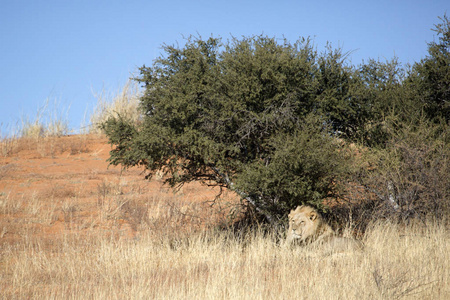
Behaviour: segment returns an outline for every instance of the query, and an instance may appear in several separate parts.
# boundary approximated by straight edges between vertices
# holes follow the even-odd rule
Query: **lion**
[[[324,246],[330,250],[339,252],[351,249],[362,250],[362,243],[354,239],[341,237],[338,237],[333,229],[325,222],[320,214],[312,206],[302,205],[291,211],[288,216],[289,218],[289,226],[286,239],[287,244],[289,245],[297,243],[311,247],[320,246]]]

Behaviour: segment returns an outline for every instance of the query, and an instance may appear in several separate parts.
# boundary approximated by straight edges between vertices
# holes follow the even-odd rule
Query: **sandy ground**
[[[63,137],[34,140],[21,140],[16,144],[9,145],[8,151],[4,150],[0,160],[0,244],[13,244],[32,237],[50,241],[65,234],[106,233],[123,238],[136,238],[143,227],[155,226],[156,218],[163,216],[167,219],[175,216],[178,222],[184,222],[186,226],[192,225],[199,226],[210,225],[214,222],[222,222],[226,219],[224,202],[212,206],[208,201],[213,200],[218,191],[195,183],[184,186],[181,190],[175,193],[164,184],[161,177],[155,176],[150,180],[145,180],[143,169],[134,168],[126,170],[109,165],[107,161],[111,147],[104,138],[93,135],[77,135]],[[171,211],[169,216],[167,211],[162,213],[161,209]]]

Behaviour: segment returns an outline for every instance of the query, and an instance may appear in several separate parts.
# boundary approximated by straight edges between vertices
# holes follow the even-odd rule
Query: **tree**
[[[371,60],[359,68],[358,75],[362,83],[359,87],[361,96],[366,98],[368,116],[366,126],[362,128],[363,145],[370,146],[363,151],[366,155],[361,173],[356,172],[355,180],[374,194],[383,208],[377,207],[377,215],[396,215],[403,218],[431,215],[437,218],[448,217],[449,211],[448,199],[450,188],[448,177],[449,138],[450,100],[450,23],[445,15],[435,28],[440,40],[428,44],[429,55],[405,72],[395,59],[390,62],[382,63]]]
[[[352,85],[350,93],[357,105],[358,115],[358,120],[353,140],[366,146],[374,147],[379,146],[383,146],[389,138],[388,128],[396,125],[392,123],[400,118],[409,119],[413,110],[409,109],[413,106],[416,111],[416,106],[410,103],[410,98],[407,91],[402,84],[404,79],[404,72],[397,58],[393,58],[392,60],[384,62],[378,60],[370,59],[360,65],[354,73],[354,82]]]
[[[442,22],[436,25],[434,30],[439,37],[438,42],[433,41],[428,44],[428,56],[414,65],[413,72],[409,78],[408,83],[414,87],[425,111],[431,119],[444,118],[445,122],[450,122],[450,19],[445,15],[439,18]]]
[[[324,117],[329,123],[334,134],[349,140],[356,140],[361,127],[364,123],[367,116],[363,97],[359,97],[355,92],[356,87],[360,84],[359,78],[355,74],[356,72],[353,67],[345,65],[345,60],[350,53],[343,53],[341,49],[333,49],[329,43],[325,51],[318,59],[318,72],[317,76],[318,84],[317,94],[314,100],[315,112]]]
[[[309,39],[301,39],[294,44],[262,36],[238,38],[234,38],[225,45],[220,39],[210,38],[205,41],[200,38],[189,38],[183,48],[163,45],[166,56],[158,58],[151,67],[142,66],[137,80],[144,84],[145,91],[141,101],[141,112],[144,117],[141,124],[132,124],[119,117],[112,117],[103,124],[103,128],[115,148],[111,151],[110,164],[128,166],[144,165],[150,178],[157,170],[163,170],[167,176],[167,183],[175,187],[191,181],[199,181],[235,191],[270,222],[274,223],[292,207],[306,202],[320,207],[322,198],[336,195],[338,191],[338,179],[346,173],[346,151],[342,151],[343,144],[335,139],[336,129],[343,126],[336,114],[329,118],[332,109],[320,95],[344,87],[346,77],[339,56],[319,57]],[[345,92],[332,94],[334,101],[348,101]]]

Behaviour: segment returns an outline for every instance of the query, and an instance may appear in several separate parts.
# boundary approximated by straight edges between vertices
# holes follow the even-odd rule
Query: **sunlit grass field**
[[[285,246],[282,242],[283,234],[271,234],[257,229],[245,234],[236,234],[229,230],[210,229],[193,232],[184,232],[181,227],[167,225],[142,232],[138,239],[117,239],[107,235],[62,235],[49,243],[26,235],[22,243],[3,247],[1,253],[0,291],[2,299],[289,299],[450,299],[450,234],[447,228],[431,222],[425,225],[398,226],[384,221],[372,225],[364,235],[365,250],[330,254],[317,249]]]

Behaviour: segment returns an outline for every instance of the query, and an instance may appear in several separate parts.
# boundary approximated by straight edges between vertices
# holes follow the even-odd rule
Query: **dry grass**
[[[0,151],[1,156],[5,157],[9,155],[15,151],[18,145],[18,138],[17,129],[14,129],[7,125],[5,125],[5,129],[4,129],[3,128],[4,124],[0,123]],[[6,134],[2,132],[5,130]]]
[[[31,119],[27,116],[23,116],[21,120],[20,132],[19,136],[24,137],[37,139],[42,137],[66,135],[69,131],[68,122],[68,114],[70,107],[66,108],[62,108],[56,99],[51,100],[47,98],[42,107],[38,108],[36,115]]]
[[[34,151],[41,157],[54,157],[67,151],[71,155],[88,152],[87,143],[88,135],[78,135],[76,139],[71,138],[65,139],[65,136],[47,136],[35,138],[36,137],[24,137],[20,138],[18,137],[4,138],[0,140],[0,146],[2,157],[10,157],[22,151]]]
[[[102,134],[99,125],[106,121],[110,117],[120,117],[135,123],[139,121],[140,115],[138,110],[140,94],[139,84],[137,82],[130,79],[123,87],[118,89],[116,93],[108,93],[105,89],[95,95],[97,99],[97,103],[93,113],[90,117],[90,127],[89,132],[91,133]]]
[[[70,131],[68,124],[68,114],[70,107],[66,108],[62,108],[60,103],[56,100],[52,100],[48,98],[41,107],[37,110],[36,115],[31,118],[25,114],[15,128],[9,128],[5,125],[6,131],[5,136],[0,130],[0,154],[4,157],[9,157],[25,150],[32,151],[37,151],[41,157],[53,157],[58,154],[68,151],[72,154],[87,151],[86,146],[87,135],[79,135],[79,140],[70,139],[70,143],[62,142],[60,138],[67,136]]]
[[[278,238],[258,231],[240,237],[227,231],[199,230],[193,232],[183,231],[176,214],[170,214],[163,202],[154,201],[145,215],[147,228],[142,230],[139,239],[117,239],[108,234],[64,235],[54,241],[51,246],[39,239],[27,238],[22,244],[3,246],[0,264],[0,287],[3,299],[240,299],[450,299],[450,233],[445,227],[430,223],[426,226],[402,227],[385,222],[373,224],[364,237],[366,248],[365,252],[352,252],[328,255],[321,252],[296,247],[288,248],[277,242]]]

